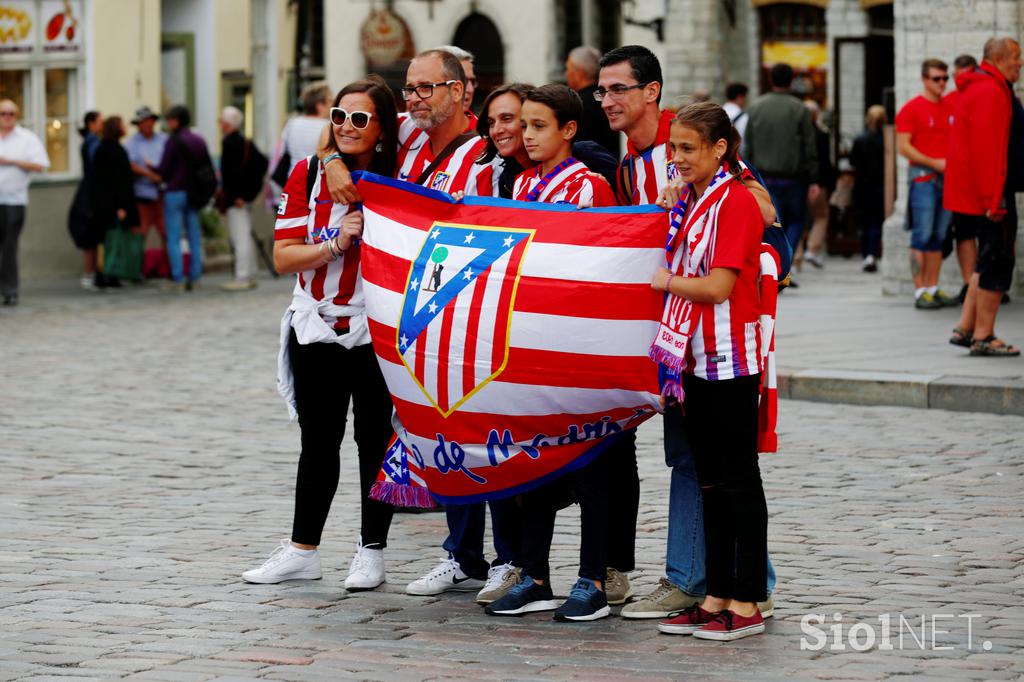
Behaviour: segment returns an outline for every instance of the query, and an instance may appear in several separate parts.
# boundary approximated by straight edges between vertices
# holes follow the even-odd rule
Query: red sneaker
[[[690,635],[712,620],[717,615],[705,610],[698,604],[694,604],[673,618],[661,622],[658,626],[659,631],[666,634],[673,634]]]
[[[765,629],[764,620],[759,610],[749,617],[740,615],[730,610],[724,610],[714,615],[711,621],[693,632],[693,636],[697,638],[721,641],[731,641],[754,635],[763,633]]]

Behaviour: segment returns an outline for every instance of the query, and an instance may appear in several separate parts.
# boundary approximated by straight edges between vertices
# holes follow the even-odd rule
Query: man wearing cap
[[[160,117],[145,105],[136,109],[132,122],[139,131],[126,141],[125,146],[135,178],[134,187],[141,227],[145,235],[153,228],[157,229],[162,240],[166,241],[163,204],[160,189],[160,178],[154,170],[161,160],[167,136],[155,130],[156,122]]]

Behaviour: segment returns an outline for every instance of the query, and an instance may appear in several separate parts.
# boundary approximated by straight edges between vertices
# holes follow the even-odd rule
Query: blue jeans
[[[666,562],[666,576],[670,582],[692,596],[706,596],[706,555],[703,516],[703,504],[692,452],[687,441],[684,429],[684,417],[678,405],[672,405],[663,416],[666,465],[672,468],[670,489],[668,538]],[[776,582],[776,574],[769,555],[767,562],[767,594],[772,595]]]
[[[484,558],[483,549],[485,522],[485,503],[449,505],[445,508],[449,533],[443,545],[453,559],[458,562],[462,571],[472,578],[485,579],[490,566],[509,564],[521,566],[519,554],[522,541],[522,530],[518,507],[514,497],[489,502],[492,520],[492,531],[495,550],[497,555],[490,565]]]
[[[189,206],[186,191],[167,191],[164,198],[165,227],[167,238],[167,249],[172,279],[176,282],[183,281],[183,257],[180,243],[183,229],[187,229],[187,236],[190,252],[189,281],[196,281],[202,276],[203,256],[203,247],[198,212]]]
[[[910,177],[907,219],[911,233],[911,248],[923,252],[941,252],[943,243],[951,222],[952,214],[942,207],[943,182],[942,176],[913,165],[908,172]],[[916,181],[933,174],[936,176],[929,180]]]
[[[788,239],[795,252],[802,238],[806,221],[808,187],[806,183],[793,179],[764,177],[766,188],[770,194],[778,214],[778,220],[785,230]]]

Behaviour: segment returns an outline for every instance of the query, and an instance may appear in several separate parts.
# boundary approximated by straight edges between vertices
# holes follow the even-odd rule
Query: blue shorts
[[[909,171],[910,180],[907,207],[907,221],[911,234],[911,248],[923,252],[941,252],[944,239],[950,227],[952,213],[942,208],[943,177],[929,169],[912,166]],[[919,180],[929,175],[935,175],[929,179]]]

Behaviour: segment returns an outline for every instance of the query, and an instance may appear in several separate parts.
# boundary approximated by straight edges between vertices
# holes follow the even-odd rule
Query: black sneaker
[[[558,621],[591,621],[606,617],[611,613],[604,591],[597,588],[593,581],[580,577],[570,592],[569,598],[555,611],[553,618]]]
[[[502,597],[486,606],[484,610],[486,614],[493,616],[507,616],[520,615],[532,612],[553,610],[558,607],[558,601],[554,599],[552,591],[549,584],[540,585],[534,582],[532,578],[526,575],[521,582],[513,587]]]

